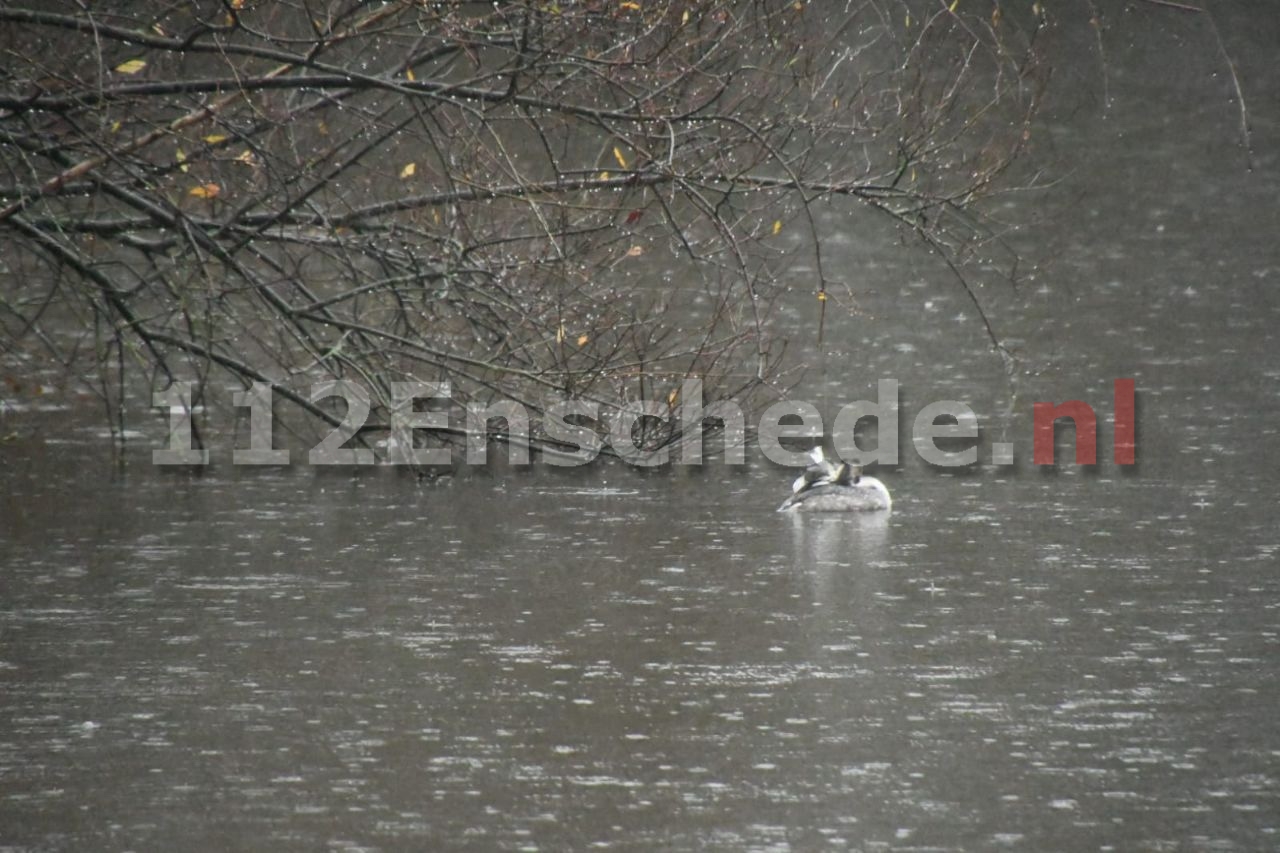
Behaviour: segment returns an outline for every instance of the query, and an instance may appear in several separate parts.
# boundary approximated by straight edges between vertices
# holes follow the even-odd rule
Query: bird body
[[[892,503],[887,487],[876,478],[862,475],[861,470],[842,462],[835,466],[825,459],[821,447],[813,449],[810,455],[813,462],[793,484],[793,493],[777,510],[781,512],[806,511],[835,512],[889,510]]]
[[[805,470],[793,483],[793,495],[812,487],[834,481],[837,474],[837,466],[833,465],[826,459],[822,448],[818,446],[811,450],[809,455],[812,462]]]

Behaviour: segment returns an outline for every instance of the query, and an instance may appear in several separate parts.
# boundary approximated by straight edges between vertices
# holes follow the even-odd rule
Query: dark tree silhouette
[[[1035,44],[1043,18],[1013,28],[996,5],[871,1],[844,5],[766,0],[587,2],[253,2],[66,2],[0,7],[0,241],[5,269],[0,292],[0,348],[43,352],[91,378],[116,413],[133,381],[159,391],[177,380],[196,381],[197,398],[215,375],[272,384],[293,426],[336,424],[341,409],[310,398],[313,382],[347,378],[367,388],[374,410],[366,432],[386,426],[396,380],[448,381],[457,404],[505,398],[528,406],[537,444],[540,412],[557,396],[597,402],[606,413],[641,397],[674,406],[684,379],[700,379],[708,399],[755,405],[777,391],[785,348],[770,324],[796,252],[818,271],[803,288],[822,297],[842,279],[825,265],[811,206],[840,196],[883,212],[942,250],[953,252],[984,236],[966,209],[997,186],[1024,144],[1043,81]],[[652,449],[674,440],[679,427],[652,427],[642,440]]]

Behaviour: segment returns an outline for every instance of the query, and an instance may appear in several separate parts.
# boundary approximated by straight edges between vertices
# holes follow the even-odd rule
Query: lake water
[[[973,406],[983,426],[980,465],[952,473],[924,466],[904,437],[902,464],[876,471],[896,496],[893,512],[855,517],[790,517],[773,512],[794,473],[755,458],[745,467],[643,472],[621,465],[480,471],[429,483],[398,472],[212,467],[201,475],[148,465],[149,444],[135,443],[125,473],[114,470],[90,402],[6,411],[0,466],[0,849],[199,849],[1252,850],[1280,848],[1280,528],[1273,519],[1280,489],[1277,202],[1275,22],[1222,19],[1252,92],[1254,171],[1245,168],[1229,86],[1201,30],[1186,22],[1109,56],[1110,110],[1066,97],[1049,115],[1045,143],[1069,175],[1053,200],[1017,198],[1009,217],[1047,217],[1011,238],[1042,266],[1016,291],[993,280],[980,293],[998,330],[1016,344],[1019,362],[1011,385],[964,296],[931,258],[892,244],[862,245],[855,219],[828,218],[835,257],[856,270],[857,313],[830,313],[825,386],[815,371],[807,386],[825,409],[874,394],[878,377],[901,382],[904,430],[924,402],[952,398]],[[1076,398],[1098,410],[1100,465],[1031,465],[1031,403]],[[1138,466],[1111,464],[1112,382],[1135,377],[1139,399]],[[1015,465],[990,465],[995,441],[1014,443]],[[791,319],[802,330],[812,307],[796,306]]]

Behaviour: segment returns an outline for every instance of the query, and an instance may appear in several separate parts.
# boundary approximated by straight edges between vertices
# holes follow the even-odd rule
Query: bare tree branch
[[[49,328],[88,306],[155,382],[229,374],[242,383],[271,381],[302,420],[334,425],[335,414],[305,393],[310,382],[349,377],[369,385],[379,425],[388,423],[391,381],[448,380],[459,404],[503,398],[523,402],[537,415],[555,394],[597,402],[608,415],[641,398],[675,404],[683,380],[700,379],[709,398],[757,406],[776,394],[790,370],[773,315],[795,288],[823,295],[839,281],[823,253],[818,203],[867,205],[947,255],[997,351],[1007,357],[992,319],[958,265],[965,249],[989,238],[974,203],[1009,185],[1009,165],[1021,155],[1046,76],[1030,32],[1001,20],[998,5],[868,1],[837,12],[781,0],[715,0],[707,4],[565,2],[324,4],[228,2],[103,2],[0,9],[5,70],[0,82],[0,242],[41,287],[38,299],[20,299],[21,277],[0,284],[0,342],[10,349],[27,334],[58,344]],[[654,451],[678,439],[688,424],[642,427],[644,446]],[[814,280],[797,283],[787,268],[803,253],[814,262]]]

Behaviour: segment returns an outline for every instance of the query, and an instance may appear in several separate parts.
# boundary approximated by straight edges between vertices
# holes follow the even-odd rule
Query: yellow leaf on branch
[[[135,58],[124,62],[116,66],[114,70],[119,73],[129,75],[136,74],[145,68],[147,64],[145,60]]]
[[[191,188],[189,195],[201,198],[211,199],[215,198],[220,194],[221,190],[219,185],[215,183],[208,183]]]
[[[410,162],[403,167],[400,172],[399,175],[401,179],[407,178],[413,176],[416,171],[416,163]]]

